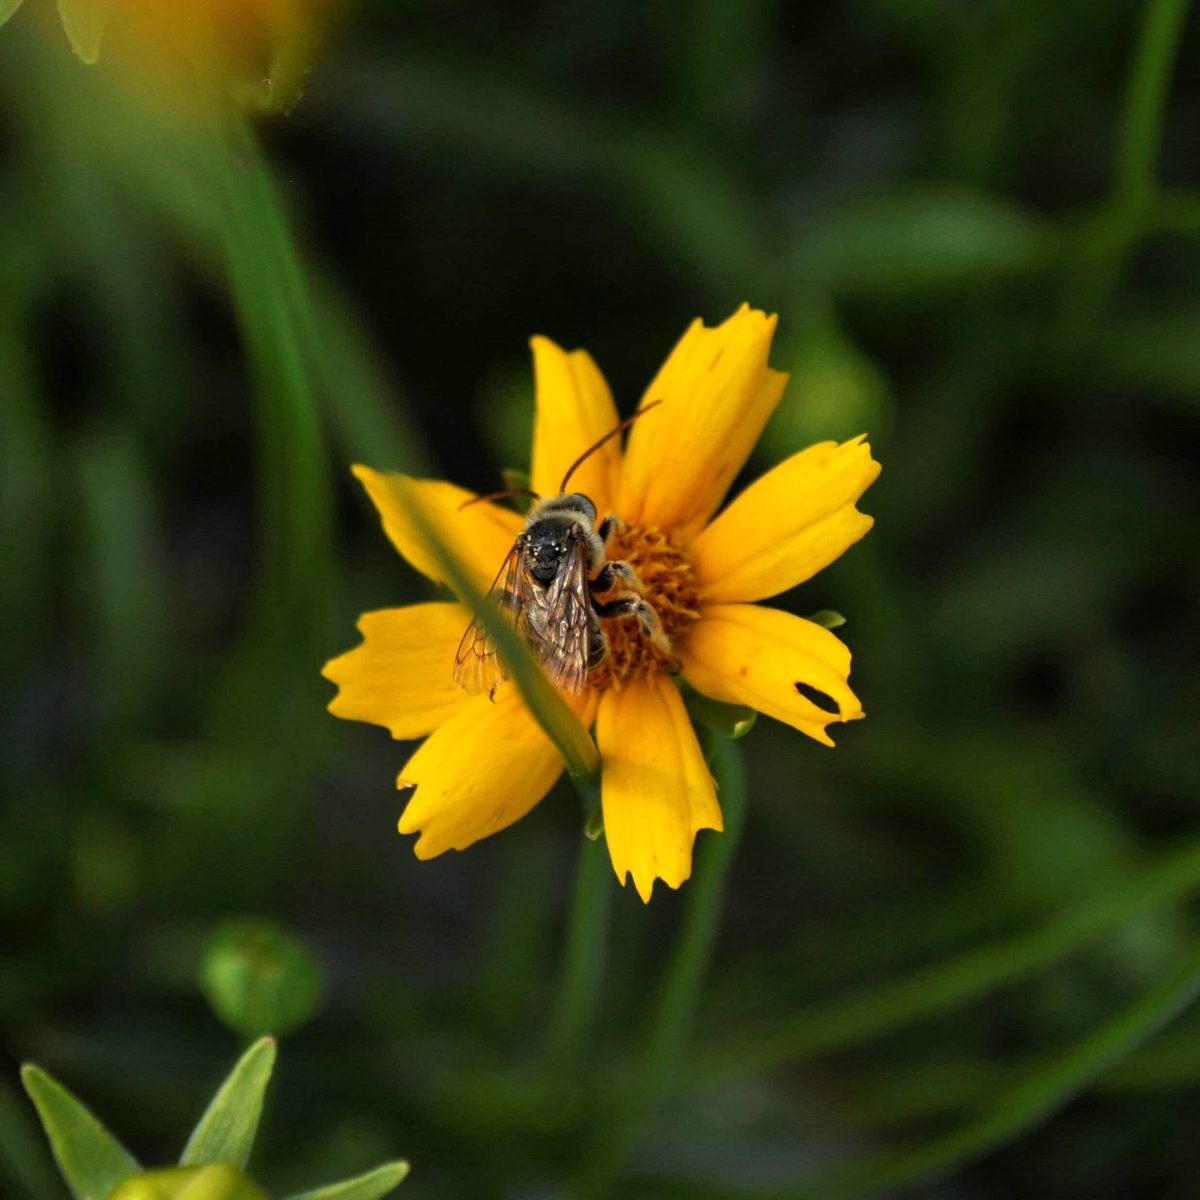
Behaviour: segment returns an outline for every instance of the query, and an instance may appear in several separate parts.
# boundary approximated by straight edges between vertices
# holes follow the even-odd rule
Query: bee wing
[[[492,640],[480,624],[473,619],[465,631],[458,647],[453,675],[456,682],[468,692],[474,694],[492,690],[507,677]],[[521,581],[528,574],[524,567],[522,550],[514,544],[501,567],[487,595],[488,602],[496,605],[516,627],[519,623],[522,604]]]
[[[543,591],[532,584],[529,590],[539,595],[525,599],[524,614],[529,638],[552,683],[562,690],[575,694],[582,691],[588,668],[591,619],[591,605],[588,584],[588,564],[587,545],[581,537],[572,541],[570,551],[553,582]]]

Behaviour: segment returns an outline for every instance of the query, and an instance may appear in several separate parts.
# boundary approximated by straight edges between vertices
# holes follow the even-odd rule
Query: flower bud
[[[227,1164],[213,1164],[204,1166],[170,1168],[143,1173],[126,1180],[110,1193],[108,1200],[268,1200],[267,1196],[234,1167]]]
[[[317,1009],[325,985],[321,971],[309,949],[301,942],[268,920],[237,919],[222,923],[213,932],[206,947],[199,974],[199,985],[215,1013],[225,1024],[247,1037],[284,1033],[306,1022]]]

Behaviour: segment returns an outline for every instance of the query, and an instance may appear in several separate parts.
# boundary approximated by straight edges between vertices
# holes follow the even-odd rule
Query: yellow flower
[[[864,439],[816,444],[774,467],[713,518],[781,396],[787,376],[767,366],[776,318],[745,306],[715,329],[694,321],[650,385],[642,403],[662,402],[632,426],[624,451],[614,438],[589,457],[573,476],[570,487],[591,497],[600,516],[612,510],[625,524],[608,542],[607,556],[633,565],[673,647],[667,657],[632,619],[604,621],[611,649],[580,695],[564,697],[596,737],[601,759],[604,828],[615,871],[648,901],[656,878],[676,888],[689,876],[695,833],[723,827],[717,794],[672,672],[709,698],[749,706],[831,746],[826,726],[864,715],[848,683],[850,652],[827,628],[757,603],[809,579],[865,534],[874,522],[854,505],[880,471]],[[323,673],[340,687],[329,708],[338,717],[381,724],[399,739],[427,738],[400,773],[399,787],[417,789],[398,822],[401,833],[419,833],[416,856],[426,858],[466,846],[517,821],[547,793],[562,771],[562,760],[510,684],[489,695],[468,695],[452,678],[455,653],[471,614],[456,602],[433,602],[364,614],[359,623],[364,642],[326,665]],[[395,547],[414,567],[443,583],[437,563],[405,514],[416,504],[450,546],[456,547],[478,589],[486,591],[523,525],[519,514],[487,502],[460,508],[474,494],[450,484],[355,467]],[[608,387],[590,356],[537,337],[532,340],[536,388],[531,483],[542,496],[555,495],[568,465],[619,422]]]

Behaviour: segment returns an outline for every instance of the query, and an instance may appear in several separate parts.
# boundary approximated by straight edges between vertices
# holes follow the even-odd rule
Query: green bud
[[[304,944],[268,920],[241,919],[224,922],[215,929],[205,949],[199,973],[199,985],[216,1015],[229,1027],[249,1038],[267,1033],[280,1034],[304,1024],[316,1011],[324,990],[324,977],[313,955]]]
[[[109,1200],[268,1200],[267,1196],[234,1167],[228,1164],[214,1164],[205,1166],[179,1167],[147,1172],[126,1180],[110,1193]]]

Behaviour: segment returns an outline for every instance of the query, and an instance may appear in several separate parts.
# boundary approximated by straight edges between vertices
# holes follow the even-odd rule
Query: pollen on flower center
[[[644,598],[655,610],[668,639],[674,644],[698,618],[698,592],[691,563],[662,530],[655,526],[627,526],[611,534],[606,545],[607,558],[627,561],[641,580]],[[609,643],[607,658],[587,676],[589,685],[601,689],[611,687],[618,690],[626,682],[672,668],[672,660],[653,645],[638,620],[627,618],[602,619]]]

